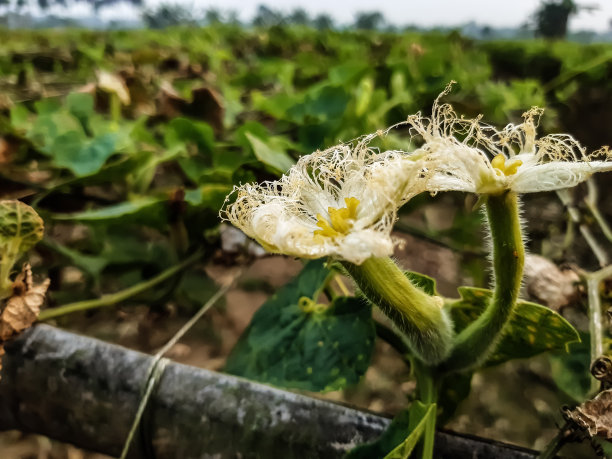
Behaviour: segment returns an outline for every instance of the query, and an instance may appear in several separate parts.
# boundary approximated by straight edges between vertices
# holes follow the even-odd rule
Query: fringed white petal
[[[550,191],[573,187],[588,179],[593,173],[612,170],[612,162],[600,161],[595,161],[585,162],[582,161],[578,162],[553,162],[537,165],[527,168],[521,168],[511,183],[511,189],[516,192],[521,193],[530,193],[535,192]]]
[[[352,145],[341,145],[300,158],[296,165],[277,181],[255,185],[249,184],[234,188],[235,202],[221,209],[221,217],[226,219],[262,244],[268,251],[306,258],[336,257],[358,264],[373,256],[388,256],[394,251],[390,234],[398,206],[424,189],[426,172],[423,164],[404,152],[390,151],[382,153],[369,148],[368,143],[375,135],[362,137]],[[348,218],[348,203],[355,200],[359,203]],[[345,214],[338,214],[339,209],[344,209]]]

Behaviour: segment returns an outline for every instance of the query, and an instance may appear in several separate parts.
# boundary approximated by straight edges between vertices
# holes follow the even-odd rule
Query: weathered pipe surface
[[[151,398],[139,432],[130,451],[132,458],[275,458],[337,458],[354,445],[376,438],[390,422],[387,418],[280,390],[234,377],[170,362],[166,367]],[[44,325],[38,325],[7,346],[0,383],[0,429],[16,429],[43,434],[88,449],[115,456],[119,455],[140,401],[151,356]],[[533,458],[533,452],[483,440],[441,432],[436,437],[436,458],[469,459],[502,458]]]

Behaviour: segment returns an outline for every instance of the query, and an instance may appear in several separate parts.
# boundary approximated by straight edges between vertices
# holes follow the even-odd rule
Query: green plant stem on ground
[[[566,426],[560,428],[555,436],[548,444],[538,457],[538,459],[554,459],[565,443],[566,437],[564,433]]]
[[[418,394],[420,401],[427,405],[436,405],[438,397],[438,386],[436,383],[437,378],[435,377],[434,370],[430,367],[425,367],[422,363],[414,361],[414,373],[416,374]],[[428,418],[423,435],[422,459],[433,459],[435,436],[437,415],[433,415]]]
[[[452,326],[442,307],[441,298],[428,295],[412,283],[398,266],[389,258],[379,258],[371,257],[360,265],[344,262],[343,265],[366,297],[383,311],[406,336],[411,349],[418,358],[430,365],[438,363],[448,355],[452,342]]]
[[[515,307],[519,294],[523,271],[525,254],[520,222],[518,196],[512,192],[506,192],[502,194],[488,196],[486,207],[488,224],[491,232],[493,255],[493,267],[495,287],[493,297],[487,308],[478,319],[465,328],[456,338],[454,347],[448,359],[440,365],[440,372],[456,371],[472,368],[485,359],[494,349]]]
[[[198,251],[183,261],[169,268],[152,278],[112,294],[104,295],[99,298],[71,303],[56,308],[43,310],[40,314],[38,320],[43,321],[75,312],[84,311],[97,308],[112,306],[149,289],[171,277],[199,259],[203,255],[203,251]]]

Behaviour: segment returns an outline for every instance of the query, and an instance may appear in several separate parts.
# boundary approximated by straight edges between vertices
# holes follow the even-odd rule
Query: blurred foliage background
[[[259,253],[220,224],[218,210],[234,184],[277,178],[302,155],[396,124],[417,111],[428,112],[434,99],[452,79],[459,83],[447,98],[461,114],[472,117],[483,113],[485,121],[499,126],[520,121],[522,113],[535,104],[546,108],[540,133],[569,132],[591,150],[609,143],[612,114],[612,44],[588,44],[540,39],[518,40],[474,40],[454,31],[380,31],[380,18],[373,13],[357,18],[355,29],[336,30],[328,17],[307,18],[295,11],[290,22],[262,10],[249,27],[208,14],[206,28],[184,18],[167,22],[172,12],[145,12],[147,24],[164,30],[0,30],[0,193],[3,199],[18,198],[35,207],[46,222],[46,236],[31,258],[36,272],[49,274],[52,282],[47,305],[51,308],[131,288],[179,265],[182,270],[127,298],[120,309],[60,317],[57,324],[148,351],[156,348],[217,289],[214,285],[238,265],[251,266],[238,287],[227,297],[228,309],[214,312],[196,329],[187,349],[175,351],[178,360],[218,369],[258,304],[301,266],[295,260],[256,259]],[[561,403],[579,400],[588,390],[589,351],[582,349],[567,359],[554,357],[500,369],[486,380],[475,379],[477,398],[455,420],[454,428],[541,448],[554,433],[555,412]],[[457,194],[439,196],[419,196],[404,207],[396,229],[408,243],[398,255],[410,268],[438,278],[440,292],[455,297],[457,284],[486,286],[479,212],[471,212],[472,198]],[[573,235],[562,203],[552,194],[528,196],[525,207],[531,250],[561,263],[574,263],[588,270],[599,265],[584,242]],[[412,388],[401,365],[392,363],[391,350],[382,346],[364,384],[332,396],[391,413],[397,411]],[[509,377],[518,373],[531,381],[521,395],[523,415],[508,414],[517,393],[498,394]],[[407,133],[400,128],[381,140],[380,148],[411,148]],[[571,318],[584,331],[585,312],[579,299]],[[610,192],[609,174],[598,178],[601,197]],[[601,215],[610,220],[612,202],[600,199]],[[499,419],[521,420],[529,412],[530,421],[521,425],[498,423]],[[469,410],[487,413],[480,423],[471,419]],[[189,255],[199,263],[182,264]],[[178,21],[184,26],[165,28]]]

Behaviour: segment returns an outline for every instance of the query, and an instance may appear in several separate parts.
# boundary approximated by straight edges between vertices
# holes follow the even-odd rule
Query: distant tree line
[[[187,25],[224,23],[229,24],[240,24],[236,11],[222,12],[214,7],[199,13],[186,6],[175,3],[163,3],[155,8],[143,10],[142,17],[145,25],[151,28],[161,28],[173,25]],[[311,16],[304,8],[298,8],[286,14],[279,10],[264,5],[260,5],[250,24],[257,27],[265,27],[289,25],[295,25],[312,27],[321,30],[331,29],[337,26],[331,16],[323,13]],[[377,30],[388,28],[389,26],[382,13],[374,11],[357,13],[353,27],[358,29]]]

